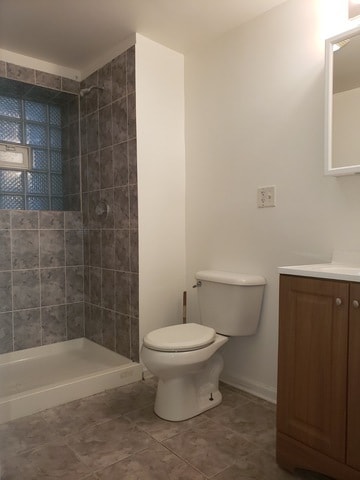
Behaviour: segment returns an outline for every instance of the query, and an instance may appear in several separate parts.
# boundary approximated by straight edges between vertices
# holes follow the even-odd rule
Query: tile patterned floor
[[[278,468],[274,460],[275,422],[275,409],[273,405],[227,386],[222,386],[223,404],[195,418],[182,422],[173,423],[159,419],[152,411],[155,394],[155,383],[150,379],[50,409],[0,426],[0,480],[138,480],[292,480],[325,478],[302,472],[294,476]]]

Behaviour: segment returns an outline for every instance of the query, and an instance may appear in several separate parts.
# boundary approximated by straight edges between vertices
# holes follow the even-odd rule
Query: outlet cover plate
[[[257,208],[275,207],[275,186],[264,186],[262,187],[258,187],[257,192]]]

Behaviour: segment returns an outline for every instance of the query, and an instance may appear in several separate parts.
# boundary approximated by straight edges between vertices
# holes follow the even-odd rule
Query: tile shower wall
[[[84,336],[83,269],[83,236],[81,212],[0,210],[0,354]],[[78,93],[80,86],[78,82],[58,76],[0,61],[0,81],[10,79],[63,92]]]
[[[0,354],[80,337],[84,336],[83,271],[83,236],[81,212],[72,212],[0,210]]]
[[[85,333],[88,338],[137,362],[139,348],[138,277],[137,167],[136,160],[135,78],[135,48],[132,47],[90,76],[80,86],[84,88],[94,85],[102,88],[93,90],[81,100],[81,152],[84,232],[85,294]],[[96,207],[103,199],[109,207],[108,215],[98,215]]]

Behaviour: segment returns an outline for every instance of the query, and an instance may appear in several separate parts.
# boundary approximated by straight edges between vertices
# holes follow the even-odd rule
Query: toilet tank
[[[201,316],[201,323],[210,327],[214,328],[217,333],[229,336],[243,336],[255,334],[259,321],[264,289],[266,282],[265,278],[261,276],[210,270],[196,272],[197,286],[197,290]]]

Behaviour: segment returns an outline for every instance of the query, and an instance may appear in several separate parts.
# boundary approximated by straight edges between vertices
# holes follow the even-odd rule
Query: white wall
[[[137,34],[136,43],[136,81],[138,188],[139,210],[139,274],[140,342],[147,332],[156,328],[182,322],[182,293],[185,288],[185,176],[184,111],[184,59],[182,55]]]
[[[319,0],[290,0],[259,18],[227,34],[204,49],[192,53],[185,58],[186,178],[187,288],[190,298],[189,317],[195,321],[199,319],[195,290],[191,289],[195,272],[201,269],[218,269],[264,275],[268,280],[259,330],[255,336],[231,339],[224,348],[225,367],[223,379],[275,400],[277,369],[278,302],[278,281],[277,266],[330,261],[333,249],[360,249],[360,178],[356,176],[337,178],[323,176],[324,56],[324,19],[335,2]],[[274,208],[260,209],[256,208],[256,188],[276,184],[278,205]]]

